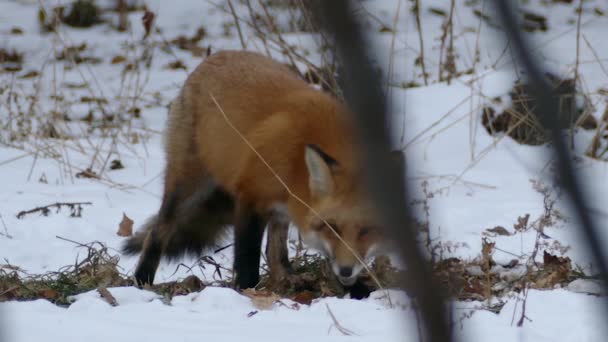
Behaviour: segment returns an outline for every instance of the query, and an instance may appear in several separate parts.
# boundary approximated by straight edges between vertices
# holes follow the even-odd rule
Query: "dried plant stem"
[[[580,48],[581,26],[583,0],[580,0],[578,10],[577,26],[576,39],[576,57],[574,73],[574,80],[575,84],[578,82],[579,78],[579,66]]]
[[[389,99],[391,99],[392,92],[392,88],[390,85],[393,79],[394,58],[395,50],[395,43],[398,29],[397,24],[398,26],[401,4],[402,0],[399,0],[397,4],[396,12],[394,17],[393,24],[391,44],[389,56],[388,76],[387,78],[386,91],[388,94]]]
[[[245,50],[247,49],[247,45],[244,39],[241,28],[239,18],[238,18],[235,10],[231,0],[228,0],[227,3],[230,9],[230,11],[233,17],[241,44],[243,49]]]
[[[425,86],[428,85],[428,78],[425,65],[424,48],[424,42],[422,29],[421,25],[420,10],[420,0],[416,0],[415,6],[416,10],[415,17],[416,15],[416,23],[419,35],[420,54],[419,57],[421,67]]]
[[[83,205],[92,205],[92,202],[58,202],[49,205],[38,207],[28,210],[21,211],[15,216],[19,219],[23,218],[26,215],[31,214],[36,212],[40,212],[44,215],[49,212],[51,208],[55,208],[59,209],[63,206],[66,206],[70,208],[79,208]]]
[[[355,335],[352,331],[344,327],[340,324],[327,303],[326,302],[326,307],[330,316],[331,317],[334,324],[333,324],[342,334],[346,336],[350,336]]]
[[[1,214],[0,215],[0,223],[2,223],[4,229],[4,233],[0,233],[0,235],[2,235],[10,239],[14,238],[9,234],[7,225],[6,224]]]
[[[455,58],[453,43],[454,36],[453,29],[454,26],[453,21],[453,17],[455,6],[455,0],[451,0],[451,4],[449,17],[447,25],[447,29],[449,30],[449,46],[447,51],[446,56],[445,66],[448,72],[448,76],[447,81],[448,85],[450,84],[453,77],[456,71]]]
[[[581,23],[583,8],[583,0],[579,0],[577,23],[576,40],[576,56],[574,72],[574,92],[571,96],[576,97],[576,86],[579,82],[579,75],[580,41],[581,27]],[[571,125],[570,130],[570,148],[574,150],[574,125]]]

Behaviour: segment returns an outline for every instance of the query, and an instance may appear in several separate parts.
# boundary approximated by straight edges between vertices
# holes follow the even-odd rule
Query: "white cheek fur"
[[[302,238],[307,247],[313,248],[318,251],[327,256],[332,256],[331,249],[328,243],[316,232],[307,232],[309,233],[302,234]]]
[[[375,243],[369,248],[365,257],[367,259],[377,256],[379,252],[379,244],[377,243]]]

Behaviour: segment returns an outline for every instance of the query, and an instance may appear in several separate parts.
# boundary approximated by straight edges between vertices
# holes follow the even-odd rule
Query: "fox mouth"
[[[352,286],[357,280],[357,276],[345,277],[340,276],[338,275],[337,277],[340,282],[343,286]]]

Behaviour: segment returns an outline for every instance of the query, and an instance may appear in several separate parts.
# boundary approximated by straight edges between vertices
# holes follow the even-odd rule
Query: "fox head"
[[[365,261],[384,249],[381,245],[383,240],[369,197],[365,193],[359,173],[346,167],[315,145],[308,145],[305,149],[305,160],[309,178],[308,184],[311,201],[310,205],[314,210],[309,210],[300,230],[304,241],[308,246],[316,249],[328,257],[333,271],[341,283],[346,286],[354,285],[359,274],[365,267],[359,260]]]

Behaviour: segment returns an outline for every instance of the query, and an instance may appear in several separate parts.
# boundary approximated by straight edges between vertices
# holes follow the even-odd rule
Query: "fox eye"
[[[332,221],[321,221],[313,226],[313,229],[318,232],[328,228],[328,224],[332,229],[336,230],[338,229],[337,225]]]
[[[337,225],[338,224],[332,223],[330,222],[329,224],[333,231],[339,235],[341,235],[341,231]]]
[[[364,227],[360,229],[358,234],[360,238],[367,236],[373,229],[369,227]]]

